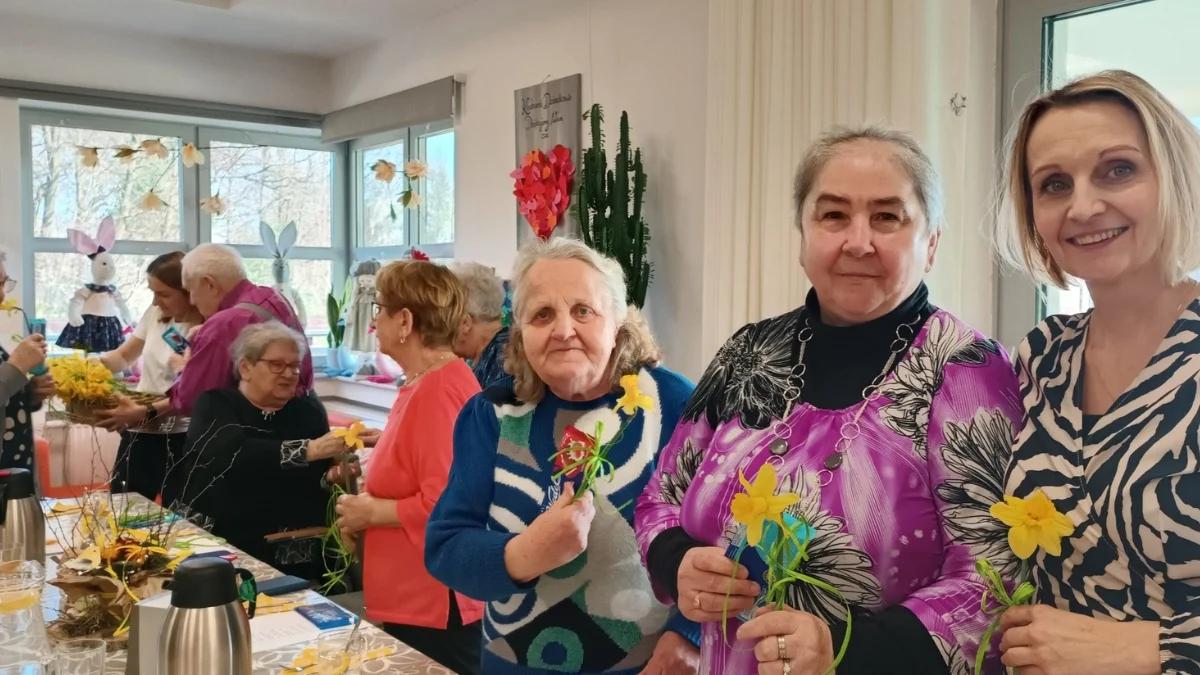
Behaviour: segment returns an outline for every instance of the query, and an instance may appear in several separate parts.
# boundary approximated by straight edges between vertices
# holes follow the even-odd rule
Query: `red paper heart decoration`
[[[519,211],[526,219],[538,237],[543,240],[548,239],[569,207],[575,169],[570,157],[570,150],[559,143],[547,154],[540,150],[532,150],[524,156],[521,167],[509,174],[515,180],[513,194],[518,198]]]

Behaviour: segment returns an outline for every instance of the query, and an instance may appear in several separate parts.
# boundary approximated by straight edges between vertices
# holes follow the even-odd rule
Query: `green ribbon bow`
[[[984,579],[985,589],[981,599],[981,612],[994,618],[983,636],[977,651],[975,669],[976,675],[982,672],[984,660],[993,636],[998,628],[1004,612],[1015,606],[1032,604],[1035,592],[1035,586],[1027,581],[1018,585],[1010,596],[999,572],[985,559],[976,561],[976,571]],[[989,598],[994,598],[996,604],[989,608]]]

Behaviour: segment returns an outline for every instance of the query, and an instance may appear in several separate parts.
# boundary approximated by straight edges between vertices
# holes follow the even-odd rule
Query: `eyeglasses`
[[[302,362],[291,362],[276,360],[263,360],[259,362],[266,365],[272,374],[277,375],[284,374],[287,370],[295,374],[299,374],[302,366]]]
[[[391,308],[376,302],[373,302],[373,317],[377,317],[383,310]]]
[[[2,282],[1,281],[4,292],[10,292],[14,290],[17,284],[17,280],[10,277],[5,276]]]

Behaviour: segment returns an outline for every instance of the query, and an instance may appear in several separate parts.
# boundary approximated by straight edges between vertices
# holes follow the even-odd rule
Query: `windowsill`
[[[394,385],[381,384],[345,377],[330,377],[318,372],[314,379],[314,389],[327,408],[362,420],[370,425],[382,427],[395,400],[398,388]]]

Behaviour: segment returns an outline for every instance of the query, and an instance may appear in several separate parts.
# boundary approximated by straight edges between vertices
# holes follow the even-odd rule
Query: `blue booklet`
[[[295,611],[303,616],[322,631],[349,626],[354,623],[355,616],[344,609],[330,602],[324,602],[316,604],[298,607]]]

